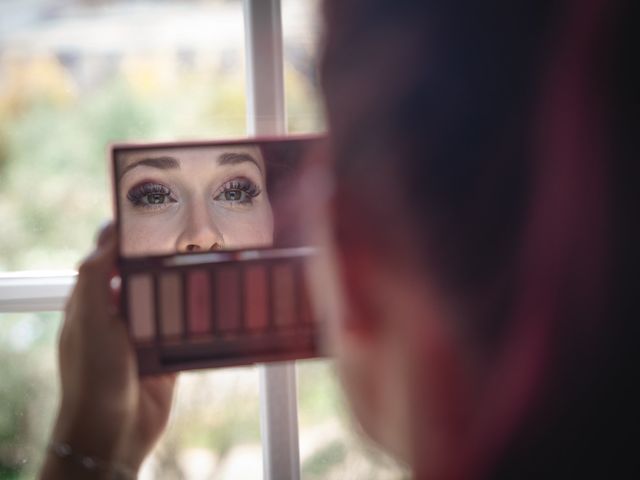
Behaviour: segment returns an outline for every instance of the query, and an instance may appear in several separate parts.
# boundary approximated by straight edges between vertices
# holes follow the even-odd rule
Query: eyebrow
[[[256,159],[252,156],[250,154],[244,153],[227,152],[222,154],[218,157],[218,164],[222,166],[223,165],[233,165],[245,162],[251,162],[255,164],[260,172],[263,173],[260,165]]]
[[[118,179],[120,179],[130,170],[139,166],[148,166],[164,170],[169,169],[180,169],[180,162],[176,158],[168,156],[163,156],[161,157],[150,157],[141,159],[126,166],[119,174]],[[245,153],[228,152],[220,155],[217,160],[219,165],[234,165],[245,162],[249,162],[254,163],[261,173],[263,173],[260,165],[256,159],[249,154]]]
[[[167,156],[161,157],[154,157],[144,158],[134,162],[125,167],[119,174],[119,179],[121,179],[124,175],[128,171],[139,166],[147,166],[162,169],[164,170],[169,169],[180,169],[180,162],[176,158]]]

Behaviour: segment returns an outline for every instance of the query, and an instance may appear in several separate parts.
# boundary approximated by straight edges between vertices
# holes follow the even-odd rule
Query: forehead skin
[[[266,167],[260,149],[254,145],[231,145],[229,146],[195,147],[186,147],[154,148],[119,152],[117,155],[117,171],[118,179],[126,168],[136,162],[146,158],[173,157],[181,163],[181,168],[189,168],[195,166],[195,164],[205,164],[208,162],[213,162],[214,166],[218,166],[217,161],[220,156],[229,153],[250,155],[257,163],[257,165],[263,177],[266,177]]]

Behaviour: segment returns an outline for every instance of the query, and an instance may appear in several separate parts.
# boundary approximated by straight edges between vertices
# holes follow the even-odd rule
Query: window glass
[[[360,432],[358,426],[350,415],[335,372],[333,362],[326,360],[313,360],[298,363],[300,461],[303,480],[340,479],[345,478],[379,480],[398,480],[410,478],[409,472],[368,441]]]
[[[60,313],[39,313],[37,314],[0,314],[0,363],[2,370],[0,377],[0,478],[10,480],[25,480],[35,478],[38,469],[46,450],[46,443],[57,405],[58,394],[57,363],[55,347],[57,332],[61,318]]]
[[[144,464],[139,480],[170,480],[181,479],[188,480],[211,479],[219,480],[262,479],[262,455],[260,437],[258,385],[258,373],[256,367],[247,367],[183,373],[179,376],[175,398],[168,427],[152,455]]]
[[[288,131],[298,133],[319,132],[325,129],[320,97],[319,78],[317,67],[318,47],[321,31],[322,19],[320,15],[320,8],[321,2],[317,0],[283,0],[282,5],[284,65],[285,93],[287,115]]]
[[[245,134],[244,57],[244,27],[241,1],[127,1],[33,0],[26,2],[16,0],[3,3],[0,19],[0,226],[0,271],[32,269],[74,268],[91,243],[96,227],[112,213],[106,161],[106,145],[112,141],[241,136]]]

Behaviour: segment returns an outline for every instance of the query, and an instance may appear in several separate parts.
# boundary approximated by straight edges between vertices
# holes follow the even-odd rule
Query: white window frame
[[[284,86],[282,18],[280,0],[244,0],[245,36],[245,50],[247,81],[247,125],[249,135],[275,135],[287,132]],[[289,479],[296,480],[300,478],[299,448],[297,414],[297,395],[295,365],[292,361],[277,364],[259,365],[261,434],[263,450],[263,472],[265,480]]]
[[[283,42],[281,0],[244,0],[245,50],[247,81],[247,131],[249,135],[275,135],[287,133],[283,67]],[[259,364],[260,419],[263,454],[263,479],[268,480],[300,480],[300,469],[297,412],[297,394],[295,362]],[[76,281],[77,273],[73,271],[27,271],[0,273],[0,313],[23,312],[62,311]]]

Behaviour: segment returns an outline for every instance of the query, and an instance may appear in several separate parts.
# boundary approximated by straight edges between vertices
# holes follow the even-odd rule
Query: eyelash
[[[159,208],[167,203],[176,203],[177,201],[172,195],[171,189],[161,184],[148,182],[135,186],[128,191],[127,198],[134,206],[142,208]],[[155,195],[157,199],[162,196],[162,202],[153,202],[149,201],[151,195]]]
[[[224,201],[232,204],[251,205],[254,199],[261,194],[261,189],[253,182],[245,178],[238,178],[225,183],[221,188],[214,196],[214,200]],[[237,200],[220,198],[229,192],[233,192],[237,191],[241,192],[241,199]],[[246,196],[243,198],[242,194]]]
[[[142,208],[161,208],[168,203],[176,203],[177,199],[172,195],[172,191],[167,187],[161,184],[149,182],[132,187],[127,194],[127,198],[135,207]],[[253,182],[245,178],[238,178],[227,182],[219,189],[214,196],[214,200],[227,202],[234,205],[249,205],[253,203],[253,199],[261,194],[261,189]],[[240,199],[235,199],[221,198],[230,192],[240,192]],[[158,202],[151,201],[151,196],[155,196],[155,200],[162,200]]]

